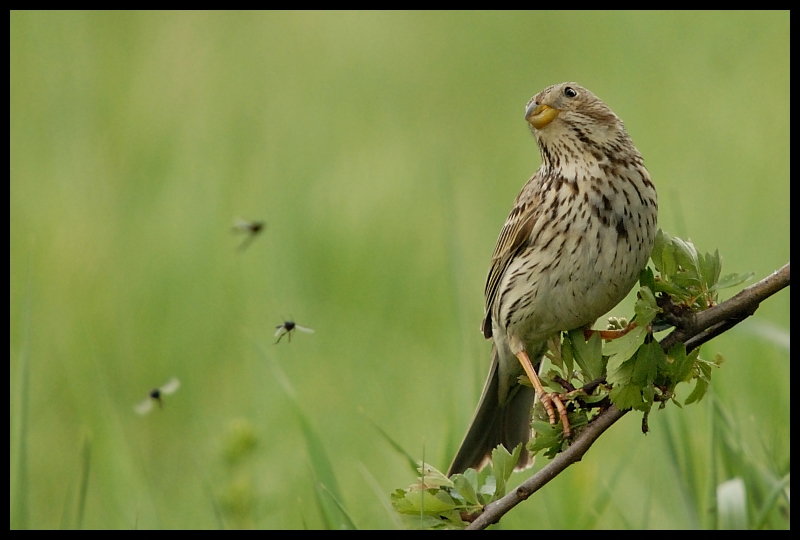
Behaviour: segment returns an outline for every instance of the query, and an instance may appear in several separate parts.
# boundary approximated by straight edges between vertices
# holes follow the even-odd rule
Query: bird
[[[277,332],[276,330],[275,336],[278,338],[275,344],[279,343],[284,334],[288,334],[288,339],[291,343],[291,335],[294,330],[299,330],[308,333],[314,333],[313,329],[296,324],[293,320],[285,320],[283,324],[276,326]]]
[[[536,375],[549,338],[573,329],[587,328],[621,301],[633,287],[651,255],[657,229],[657,192],[641,155],[630,138],[621,119],[599,98],[573,81],[547,87],[528,101],[524,113],[541,155],[542,165],[521,189],[500,232],[491,260],[485,287],[485,307],[481,330],[485,338],[492,340],[491,366],[478,406],[468,430],[448,470],[448,476],[473,468],[479,470],[490,460],[492,450],[501,443],[511,452],[520,442],[523,446],[515,470],[523,470],[534,463],[525,447],[531,436],[531,410],[537,395],[545,407],[551,424],[556,424],[556,413],[562,420],[565,436],[570,434],[565,409],[557,395],[545,393]],[[527,375],[534,388],[519,383],[518,376]]]
[[[134,411],[143,416],[152,410],[154,402],[157,402],[160,408],[163,408],[163,403],[162,396],[171,394],[178,390],[180,386],[180,380],[173,376],[170,380],[163,385],[150,391],[147,398],[134,406]]]

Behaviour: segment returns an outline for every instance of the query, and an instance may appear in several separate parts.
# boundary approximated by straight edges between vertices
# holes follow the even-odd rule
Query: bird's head
[[[622,122],[610,108],[592,93],[574,82],[566,82],[546,88],[531,99],[526,106],[525,118],[538,142],[544,158],[558,155],[562,160],[569,161],[573,159],[585,160],[589,154],[599,159],[598,151],[606,150],[609,146],[621,143],[625,146],[632,145]]]

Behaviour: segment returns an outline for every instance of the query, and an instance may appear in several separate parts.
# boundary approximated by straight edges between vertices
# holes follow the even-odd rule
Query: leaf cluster
[[[717,290],[739,284],[753,275],[730,274],[720,278],[722,263],[720,253],[699,253],[691,241],[680,239],[658,230],[651,258],[654,269],[647,267],[642,272],[631,326],[625,319],[610,319],[608,328],[612,330],[629,329],[623,336],[604,343],[596,331],[586,340],[584,331],[578,330],[563,333],[560,341],[551,339],[548,356],[553,367],[541,375],[542,383],[561,394],[568,411],[574,434],[590,421],[594,411],[613,403],[621,410],[633,409],[643,412],[642,429],[646,434],[648,414],[657,402],[662,409],[668,400],[681,407],[675,396],[676,385],[695,381],[695,387],[682,404],[697,402],[703,397],[710,383],[712,369],[719,366],[724,359],[718,355],[711,362],[700,358],[700,349],[687,352],[684,343],[677,343],[665,351],[653,336],[653,331],[661,331],[690,322],[694,313],[710,308],[717,303]],[[534,436],[528,448],[534,454],[543,451],[550,458],[568,446],[561,425],[550,425],[541,405],[537,403],[534,412]]]
[[[503,497],[506,492],[506,484],[512,473],[520,455],[522,445],[518,445],[510,454],[502,445],[493,450],[491,462],[479,472],[469,468],[462,474],[454,474],[449,478],[428,463],[419,462],[418,471],[420,475],[417,482],[413,484],[407,489],[398,489],[391,495],[392,505],[405,519],[406,523],[414,528],[459,529],[465,528],[472,517],[480,514],[486,505]]]
[[[752,271],[742,275],[735,273],[720,277],[722,264],[722,260],[718,250],[713,253],[699,254],[691,241],[686,241],[659,230],[657,233],[651,260],[658,274],[651,280],[647,277],[639,282],[642,286],[646,286],[655,294],[668,298],[675,305],[694,311],[700,311],[716,305],[718,290],[741,284],[753,276]]]
[[[634,409],[643,413],[642,429],[646,434],[648,414],[657,402],[662,409],[669,400],[682,408],[675,391],[678,384],[696,382],[683,404],[697,402],[704,396],[709,385],[713,369],[724,361],[718,354],[711,362],[700,358],[700,348],[687,352],[684,343],[675,343],[666,352],[652,334],[683,325],[696,313],[716,305],[718,290],[740,284],[753,274],[731,274],[721,278],[721,258],[718,252],[699,254],[691,241],[679,239],[659,230],[651,257],[653,268],[647,267],[641,272],[632,321],[623,318],[610,318],[607,329],[619,331],[620,337],[604,342],[599,332],[580,329],[564,332],[549,341],[547,356],[551,366],[540,373],[541,382],[550,391],[558,393],[566,407],[573,437],[577,436],[599,412],[613,404],[620,410]],[[512,454],[501,445],[493,451],[491,464],[478,472],[470,468],[449,478],[428,464],[419,464],[420,480],[406,490],[398,489],[392,495],[392,503],[395,509],[409,519],[410,525],[422,528],[462,528],[483,510],[486,505],[504,496],[506,483],[521,451],[519,445]],[[551,425],[541,402],[536,400],[532,417],[533,436],[527,445],[531,454],[543,453],[551,459],[569,446],[570,440],[565,438],[561,423]],[[523,374],[519,381],[530,386],[530,381]]]

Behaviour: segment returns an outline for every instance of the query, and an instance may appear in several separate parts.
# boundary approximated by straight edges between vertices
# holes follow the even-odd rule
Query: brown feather
[[[540,214],[538,210],[538,198],[531,201],[521,201],[519,196],[500,233],[491,261],[485,289],[485,316],[481,328],[485,338],[489,340],[492,336],[491,309],[495,299],[500,281],[509,264],[517,253],[529,245],[531,241],[530,234]],[[537,182],[535,175],[528,182]]]

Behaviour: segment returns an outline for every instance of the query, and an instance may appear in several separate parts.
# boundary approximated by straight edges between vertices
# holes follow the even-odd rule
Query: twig
[[[548,464],[506,496],[486,506],[482,514],[466,528],[470,530],[480,530],[496,522],[506,513],[515,506],[529,497],[572,464],[579,461],[599,436],[615,422],[620,418],[625,415],[627,411],[620,411],[613,405],[605,411],[599,414],[581,433],[566,450],[562,452]]]
[[[660,342],[666,352],[674,344],[681,342],[687,344],[687,352],[725,331],[754,314],[762,301],[776,293],[790,284],[790,264],[788,261],[781,269],[751,286],[743,290],[733,297],[707,310],[697,313],[691,318],[692,324],[678,329],[666,337]]]
[[[742,291],[730,299],[702,312],[693,315],[690,325],[680,327],[659,342],[666,353],[672,345],[681,342],[686,344],[687,352],[726,331],[755,313],[761,302],[786,287],[790,284],[790,263],[786,263],[781,269]],[[593,419],[569,447],[511,493],[485,507],[482,514],[475,519],[466,529],[479,530],[499,521],[501,517],[518,504],[526,499],[571,465],[579,461],[599,436],[624,415],[628,411],[620,411],[613,405]]]

